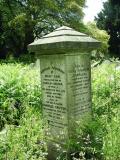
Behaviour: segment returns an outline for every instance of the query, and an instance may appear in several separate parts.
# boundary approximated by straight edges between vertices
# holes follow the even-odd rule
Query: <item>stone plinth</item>
[[[84,34],[67,27],[62,27],[36,41],[29,45],[29,50],[36,53],[38,57],[40,57],[41,82],[43,109],[43,113],[44,117],[48,124],[48,157],[49,160],[55,160],[61,151],[64,150],[64,145],[74,133],[75,129],[75,122],[80,120],[87,116],[91,115],[91,76],[90,55],[91,51],[99,47],[99,43],[96,39],[91,38]],[[60,149],[59,144],[61,147]]]

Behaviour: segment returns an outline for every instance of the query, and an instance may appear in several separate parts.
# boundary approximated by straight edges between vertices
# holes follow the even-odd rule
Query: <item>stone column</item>
[[[75,125],[76,121],[80,121],[87,117],[91,115],[91,74],[90,55],[91,51],[99,47],[100,43],[96,40],[82,33],[76,31],[68,27],[63,26],[63,27],[57,29],[53,32],[45,36],[29,45],[29,50],[36,53],[36,54],[40,59],[41,82],[42,94],[43,112],[44,118],[48,124],[48,134],[49,134],[47,143],[48,145],[48,160],[55,160],[58,155],[65,149],[64,144],[74,135],[75,129]]]

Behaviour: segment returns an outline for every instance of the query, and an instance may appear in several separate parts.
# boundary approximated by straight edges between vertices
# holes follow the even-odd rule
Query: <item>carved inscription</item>
[[[72,79],[73,83],[71,86],[73,94],[75,105],[72,109],[75,116],[79,116],[85,113],[86,112],[90,111],[91,104],[90,89],[90,68],[88,65],[80,64],[79,64],[74,66],[74,71],[72,75]]]
[[[64,128],[65,125],[66,127],[65,118],[66,120],[66,115],[67,111],[65,103],[66,102],[65,91],[65,87],[64,80],[65,75],[64,71],[60,68],[53,66],[51,67],[49,67],[42,69],[41,73],[42,75],[42,83],[43,101],[43,106],[44,114],[47,118],[49,126],[53,128],[54,127],[60,128]]]

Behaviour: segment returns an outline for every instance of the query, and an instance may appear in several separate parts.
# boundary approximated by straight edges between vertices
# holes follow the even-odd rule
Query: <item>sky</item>
[[[93,21],[95,16],[97,16],[98,13],[102,10],[103,6],[103,2],[106,2],[108,0],[87,0],[86,5],[87,6],[84,10],[85,15],[84,18],[84,22],[86,23],[90,21]]]

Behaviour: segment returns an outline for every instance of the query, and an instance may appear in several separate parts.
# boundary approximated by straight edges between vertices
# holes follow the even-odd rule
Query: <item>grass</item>
[[[46,151],[46,145],[44,139],[41,111],[41,98],[40,83],[39,70],[33,66],[15,63],[9,64],[2,63],[0,66],[0,160],[22,160],[26,159],[31,160],[44,160],[47,154]],[[119,128],[120,120],[120,71],[119,62],[114,61],[110,62],[106,61],[100,65],[92,68],[92,94],[93,102],[92,106],[93,110],[93,119],[90,123],[83,127],[81,133],[81,128],[77,128],[78,141],[77,145],[73,139],[72,145],[75,147],[77,152],[73,154],[74,160],[76,156],[76,160],[80,158],[85,159],[93,159],[120,160],[120,126]]]

